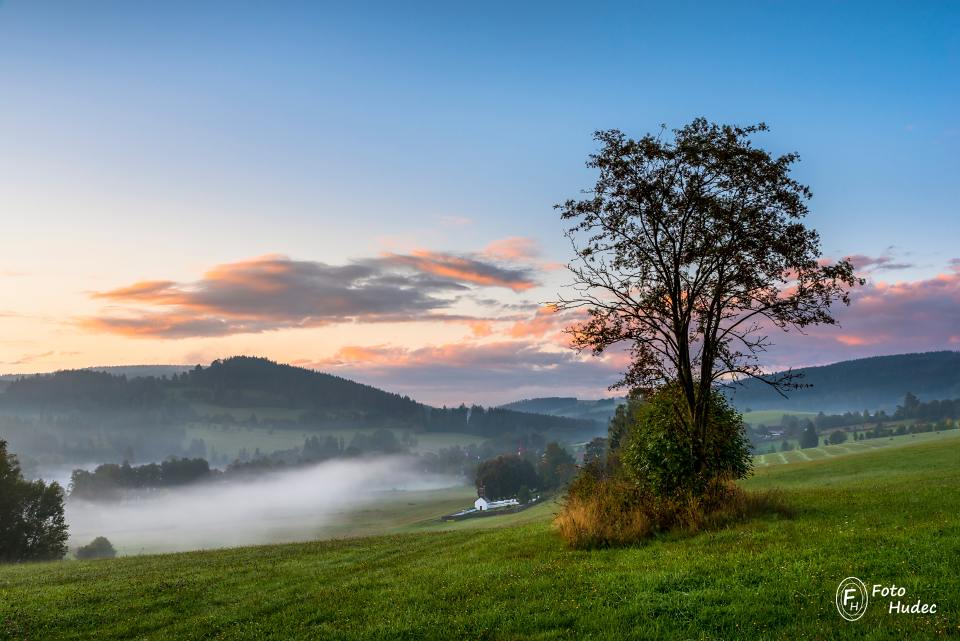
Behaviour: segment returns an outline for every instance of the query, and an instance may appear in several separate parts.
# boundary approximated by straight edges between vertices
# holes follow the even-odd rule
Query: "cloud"
[[[822,326],[809,328],[805,335],[797,332],[781,333],[774,331],[770,335],[775,345],[769,353],[777,366],[822,364],[846,359],[877,355],[929,351],[956,348],[960,325],[960,261],[953,259],[947,271],[928,279],[897,282],[871,281],[853,292],[851,307],[838,306],[834,311],[841,327]]]
[[[498,404],[529,397],[575,394],[590,398],[601,396],[607,387],[616,381],[625,364],[622,358],[612,355],[606,358],[581,357],[574,352],[524,340],[500,340],[490,342],[448,344],[411,349],[392,345],[360,346],[344,346],[331,358],[309,363],[313,367],[392,390],[410,394],[420,400],[436,404],[457,404],[462,401]]]
[[[410,255],[394,254],[386,254],[382,260],[391,265],[408,267],[420,272],[452,281],[491,287],[503,287],[519,292],[533,288],[538,284],[531,269],[525,268],[509,268],[473,257],[434,252],[423,250],[415,250]]]
[[[856,254],[847,258],[858,273],[867,273],[876,271],[891,270],[899,270],[912,268],[915,265],[905,262],[897,262],[895,258],[889,255],[885,255],[874,257],[860,254]]]
[[[525,237],[509,237],[490,242],[481,253],[485,256],[499,260],[518,261],[529,261],[539,258],[541,254],[537,241],[531,238]]]
[[[531,269],[506,267],[478,257],[421,251],[410,254],[390,254],[377,258],[361,259],[340,266],[314,261],[300,261],[276,254],[214,266],[199,280],[188,284],[167,280],[148,280],[90,294],[93,299],[110,302],[113,307],[96,316],[77,319],[78,326],[90,331],[112,333],[132,337],[175,338],[255,333],[284,328],[310,327],[347,322],[466,321],[472,317],[446,311],[457,302],[457,296],[473,287],[501,287],[521,292],[536,285]]]
[[[48,351],[40,353],[26,354],[15,360],[2,363],[5,365],[25,365],[36,361],[45,359],[56,354],[56,351]]]

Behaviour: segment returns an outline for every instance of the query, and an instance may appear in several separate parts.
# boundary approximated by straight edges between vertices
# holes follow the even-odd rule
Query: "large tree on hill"
[[[574,279],[572,294],[557,301],[560,309],[586,311],[586,319],[570,328],[574,348],[600,354],[615,346],[626,345],[632,361],[617,386],[646,391],[675,381],[681,391],[676,427],[684,432],[699,470],[705,466],[711,395],[716,384],[746,378],[759,378],[781,392],[797,384],[789,373],[775,378],[764,376],[757,356],[770,345],[769,332],[836,323],[829,307],[838,300],[849,305],[848,290],[859,282],[848,260],[828,264],[822,260],[818,233],[803,224],[811,191],[789,175],[798,157],[794,152],[776,157],[752,145],[751,136],[768,128],[763,124],[745,127],[713,124],[701,118],[677,130],[632,140],[616,129],[594,134],[601,147],[586,164],[600,173],[595,186],[583,200],[571,199],[558,206],[577,256],[570,266]]]

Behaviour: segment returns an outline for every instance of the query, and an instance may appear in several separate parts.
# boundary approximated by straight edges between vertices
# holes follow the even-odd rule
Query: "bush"
[[[116,552],[114,548],[107,538],[101,536],[96,538],[86,546],[82,546],[77,549],[75,554],[77,559],[91,559],[112,558],[116,556]]]
[[[671,532],[695,533],[704,530],[716,529],[765,514],[774,514],[789,517],[794,514],[777,492],[746,492],[730,480],[714,479],[701,494],[686,492],[669,496],[659,496],[623,478],[600,479],[583,473],[571,485],[564,505],[554,522],[562,538],[573,549],[587,549],[622,546],[641,542],[658,533]]]
[[[843,443],[847,441],[848,437],[847,432],[840,430],[838,430],[831,433],[828,440],[831,445],[835,445]]]
[[[679,386],[673,384],[665,386],[649,397],[636,413],[636,418],[626,439],[621,458],[624,469],[636,483],[659,496],[673,496],[678,494],[703,492],[716,479],[737,479],[745,477],[753,469],[749,441],[740,415],[720,392],[712,392],[710,400],[710,421],[704,442],[701,446],[704,456],[699,468],[694,452],[694,444],[678,414],[684,403]]]

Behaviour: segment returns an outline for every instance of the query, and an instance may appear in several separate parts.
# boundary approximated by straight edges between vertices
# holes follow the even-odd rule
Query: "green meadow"
[[[912,639],[960,637],[960,439],[945,434],[860,452],[762,467],[743,484],[750,489],[779,489],[797,514],[790,518],[770,516],[718,531],[689,535],[675,532],[634,548],[582,551],[565,549],[550,524],[556,505],[548,502],[519,514],[446,524],[418,509],[392,527],[398,534],[199,552],[0,567],[0,639]],[[887,599],[873,598],[862,620],[843,621],[833,603],[839,581],[855,575],[866,583],[903,586],[905,602],[937,603],[937,615],[889,615]]]

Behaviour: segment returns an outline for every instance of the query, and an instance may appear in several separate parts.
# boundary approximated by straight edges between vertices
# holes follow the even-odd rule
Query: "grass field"
[[[760,410],[743,413],[743,418],[744,422],[753,426],[764,425],[771,427],[779,425],[784,415],[788,415],[795,416],[801,419],[812,419],[818,416],[816,412],[793,411],[781,410]]]
[[[934,432],[903,435],[859,441],[849,441],[839,445],[833,445],[756,455],[754,459],[755,465],[759,467],[826,459],[867,452],[887,448],[896,448],[926,442],[949,442],[960,437],[960,428],[941,432]]]
[[[668,535],[636,548],[580,552],[564,549],[550,524],[553,506],[546,504],[515,515],[444,525],[431,520],[397,525],[409,533],[367,538],[94,561],[0,567],[0,639],[430,639],[932,639],[960,636],[960,577],[960,439],[943,437],[834,458],[765,467],[744,484],[753,489],[781,488],[798,515],[791,519],[768,517],[720,531],[690,536]],[[840,580],[852,575],[871,583],[905,586],[903,601],[937,603],[937,615],[892,615],[876,596],[861,621],[845,622],[835,610],[834,595]]]

